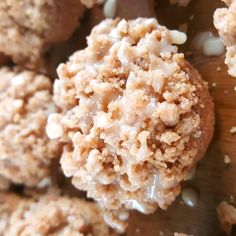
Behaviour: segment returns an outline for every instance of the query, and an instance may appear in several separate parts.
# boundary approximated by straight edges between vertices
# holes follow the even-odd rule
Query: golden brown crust
[[[31,68],[35,68],[41,64],[41,57],[45,49],[51,45],[65,40],[69,37],[78,25],[80,17],[83,11],[83,8],[78,0],[44,0],[40,1],[32,0],[25,0],[21,1],[15,0],[2,0],[0,3],[0,52],[12,57],[14,62]]]
[[[200,98],[200,101],[199,106],[195,106],[193,109],[198,113],[201,118],[200,123],[200,129],[202,132],[201,137],[202,141],[198,143],[198,151],[195,158],[196,162],[203,157],[212,138],[213,138],[215,121],[214,110],[214,105],[213,100],[209,92],[207,83],[204,81],[198,71],[192,67],[189,63],[186,63],[187,67],[182,70],[186,70],[192,83],[198,88],[196,91],[196,96]]]

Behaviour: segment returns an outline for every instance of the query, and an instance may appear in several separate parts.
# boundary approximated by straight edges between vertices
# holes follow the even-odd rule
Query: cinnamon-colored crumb
[[[218,214],[219,220],[221,224],[222,229],[224,230],[227,235],[231,235],[232,227],[235,223],[236,225],[236,208],[224,201],[220,203],[217,208],[217,212]]]
[[[50,184],[50,166],[51,160],[59,155],[59,146],[57,142],[53,140],[49,140],[46,135],[45,129],[48,115],[56,110],[55,106],[52,100],[51,89],[51,84],[50,79],[42,75],[39,75],[29,71],[23,71],[18,68],[12,69],[5,67],[0,69],[0,158],[0,175],[9,180],[15,183],[22,184],[29,186],[42,186]]]
[[[74,185],[79,189],[87,191],[88,196],[98,201],[102,207],[109,209],[118,214],[123,208],[134,209],[147,214],[153,212],[159,206],[165,210],[180,192],[180,182],[188,178],[190,172],[195,164],[203,155],[212,136],[214,123],[213,104],[206,84],[199,75],[185,60],[183,54],[177,52],[177,47],[171,44],[177,40],[172,37],[178,36],[177,32],[173,35],[169,30],[159,24],[155,19],[138,18],[134,20],[105,20],[93,29],[91,34],[88,38],[88,47],[72,55],[66,64],[61,64],[58,68],[59,79],[54,82],[54,100],[63,112],[50,115],[48,120],[47,131],[50,138],[58,138],[65,144],[61,160],[61,165],[66,176],[73,178]],[[110,224],[114,223],[114,214],[112,214]]]
[[[31,68],[36,68],[42,64],[42,55],[47,48],[52,44],[61,42],[69,38],[79,23],[79,18],[83,12],[83,7],[79,0],[20,0],[22,1],[14,0],[0,0],[0,53],[2,53],[12,57],[14,62]]]

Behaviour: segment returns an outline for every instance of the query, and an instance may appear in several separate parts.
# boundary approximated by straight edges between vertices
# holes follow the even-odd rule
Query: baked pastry
[[[228,73],[232,76],[236,77],[236,37],[235,39],[236,31],[236,1],[232,0],[222,0],[227,4],[227,8],[220,8],[215,11],[214,16],[214,24],[219,33],[220,36],[226,46],[226,51],[227,49],[225,62],[228,66]]]
[[[184,58],[183,54],[177,52],[177,47],[171,44],[183,42],[183,35],[176,31],[169,31],[166,27],[159,25],[156,19],[138,18],[130,21],[122,20],[105,20],[95,27],[87,39],[88,47],[72,55],[66,64],[61,64],[58,68],[59,79],[54,82],[54,100],[61,112],[49,115],[46,134],[52,139],[59,139],[64,146],[61,162],[62,168],[66,176],[71,177],[74,185],[79,189],[87,191],[87,195],[99,202],[102,207],[109,210],[105,216],[106,221],[120,231],[124,230],[126,217],[123,209],[135,209],[146,214],[154,212],[158,207],[165,209],[173,202],[181,190],[180,183],[187,178],[198,160],[203,156],[212,137],[214,122],[213,103],[208,91],[208,87],[199,74]]]
[[[40,1],[36,0],[2,0],[0,3],[0,53],[2,53],[12,57],[14,62],[28,67],[29,68],[36,68],[42,64],[42,55],[44,52],[50,45],[64,41],[69,38],[78,25],[79,23],[79,18],[82,14],[84,8],[79,0],[44,0]]]
[[[222,229],[224,230],[227,235],[231,235],[232,231],[232,226],[235,225],[236,225],[236,208],[224,201],[220,203],[217,208],[217,212],[218,214],[219,220],[221,224]]]
[[[50,183],[50,166],[52,159],[59,156],[60,151],[58,143],[54,140],[48,140],[45,130],[48,115],[52,112],[56,112],[56,108],[52,100],[51,89],[51,82],[46,76],[40,75],[30,71],[23,71],[18,68],[12,69],[4,67],[0,69],[0,156],[0,175],[14,183],[30,186],[43,186]]]
[[[63,197],[51,194],[47,194],[39,197],[31,198],[20,198],[12,194],[0,194],[1,207],[0,212],[1,223],[0,228],[0,234],[3,236],[13,236],[20,235],[18,236],[39,235],[62,236],[70,236],[74,235],[83,236],[87,235],[106,236],[114,236],[116,235],[103,221],[100,210],[96,204],[79,199],[75,199],[67,197]]]

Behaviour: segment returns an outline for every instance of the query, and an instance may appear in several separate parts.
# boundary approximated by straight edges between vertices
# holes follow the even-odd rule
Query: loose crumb
[[[195,14],[191,15],[189,19],[192,20],[194,19],[195,15],[193,15]]]
[[[216,69],[218,72],[221,71],[221,67],[219,66],[218,65]]]
[[[217,209],[216,209],[218,214],[219,220],[221,224],[222,229],[224,230],[226,234],[230,236],[231,235],[232,227],[235,223],[236,225],[236,208],[224,201],[218,205]]]
[[[231,160],[229,156],[228,155],[224,155],[224,163],[226,164],[230,164]]]
[[[234,127],[231,127],[230,132],[232,134],[236,134],[236,126],[232,126]]]

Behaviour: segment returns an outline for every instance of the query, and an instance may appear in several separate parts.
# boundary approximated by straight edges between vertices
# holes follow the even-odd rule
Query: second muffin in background
[[[11,182],[33,187],[34,186],[42,187],[50,184],[51,173],[50,168],[52,159],[58,157],[60,153],[59,145],[57,141],[48,139],[45,130],[48,115],[57,110],[52,100],[51,88],[52,89],[51,81],[48,77],[18,68],[11,69],[6,67],[0,68],[0,175]]]

